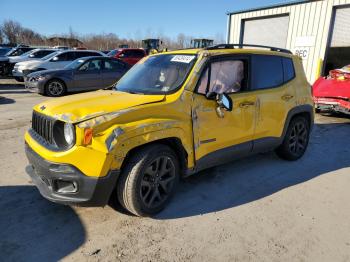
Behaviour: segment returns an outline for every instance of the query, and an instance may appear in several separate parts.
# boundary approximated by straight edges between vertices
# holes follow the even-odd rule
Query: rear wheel
[[[298,116],[293,118],[290,123],[282,144],[276,149],[276,154],[280,157],[284,159],[293,161],[298,159],[303,156],[305,152],[308,145],[309,140],[310,128],[309,124],[306,118],[302,116]]]
[[[61,80],[55,79],[48,81],[45,86],[45,93],[46,95],[56,97],[64,95],[66,92],[66,87],[64,83]]]
[[[165,207],[175,190],[179,180],[179,165],[178,160],[174,152],[167,146],[160,144],[156,144],[147,146],[134,154],[123,169],[121,176],[118,180],[116,192],[119,203],[128,211],[138,216],[149,216],[158,213]],[[114,196],[114,202],[116,197]]]

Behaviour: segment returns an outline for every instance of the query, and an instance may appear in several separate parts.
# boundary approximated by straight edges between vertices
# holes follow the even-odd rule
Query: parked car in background
[[[330,70],[328,77],[321,77],[314,83],[313,87],[313,95],[315,106],[317,112],[325,111],[338,112],[345,113],[350,115],[350,64],[340,69]]]
[[[33,60],[37,60],[56,51],[58,51],[54,49],[33,49],[19,56],[14,56],[8,57],[8,61],[7,62],[3,62],[3,74],[7,76],[8,76],[12,75],[12,71],[16,63],[24,61]],[[16,81],[23,81],[23,77],[19,77],[15,76]]]
[[[137,49],[139,48],[134,49],[130,48],[119,48],[121,49],[116,49],[109,52],[107,55],[111,57],[117,58],[122,60],[130,65],[134,65],[135,64],[141,59],[148,54],[142,49]]]
[[[72,62],[62,69],[45,70],[32,73],[26,77],[25,86],[26,88],[48,96],[61,96],[68,92],[83,91],[103,89],[113,86],[128,70],[131,67],[126,63],[118,59],[107,57],[83,57],[85,58],[80,58]]]
[[[19,56],[31,50],[35,49],[35,47],[26,46],[22,45],[20,45],[18,46],[13,48],[6,54],[4,54],[8,57],[15,56]]]
[[[7,47],[1,47],[0,50],[0,56],[4,56],[13,48]]]
[[[29,51],[34,49],[33,47],[23,46],[21,45],[14,48],[12,48],[6,53],[2,56],[0,56],[0,76],[4,76],[9,75],[7,74],[11,72],[7,70],[7,67],[9,60],[10,57],[16,57],[21,55]]]
[[[38,71],[52,69],[61,69],[75,60],[79,58],[90,56],[107,56],[100,51],[88,50],[62,50],[47,56],[40,60],[20,62],[16,64],[13,70],[13,75],[19,77],[24,77],[29,74],[33,72]]]

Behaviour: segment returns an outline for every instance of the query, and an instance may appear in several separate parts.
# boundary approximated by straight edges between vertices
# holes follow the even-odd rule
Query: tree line
[[[0,26],[0,43],[33,45],[40,46],[50,46],[49,37],[39,33],[29,28],[23,27],[19,22],[12,20],[5,20]],[[80,40],[86,48],[98,50],[108,50],[117,48],[121,45],[127,45],[132,48],[141,47],[141,39],[132,39],[120,38],[117,34],[113,33],[93,34],[81,35],[73,31],[70,26],[69,32],[58,35],[60,37],[71,38]],[[162,46],[170,49],[187,48],[191,46],[191,41],[194,37],[180,33],[174,38],[163,35],[150,34],[146,38],[158,38],[163,42]],[[219,43],[225,42],[222,35],[218,34],[215,37],[214,42]]]

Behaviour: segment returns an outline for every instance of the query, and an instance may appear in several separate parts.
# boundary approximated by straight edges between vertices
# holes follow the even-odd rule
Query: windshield
[[[47,60],[55,56],[61,52],[59,51],[55,51],[57,52],[54,52],[41,58],[43,60]]]
[[[119,91],[132,93],[155,94],[161,94],[170,92],[177,89],[184,81],[196,60],[196,55],[178,55],[170,54],[168,55],[160,55],[152,56],[145,60],[137,64],[130,69],[114,87]]]
[[[108,53],[107,52],[107,56],[111,56],[112,57],[116,55],[119,51],[118,49],[114,50],[113,50]]]
[[[64,67],[66,69],[75,69],[79,67],[79,66],[85,62],[85,60],[81,59],[77,59],[75,60],[69,64]]]

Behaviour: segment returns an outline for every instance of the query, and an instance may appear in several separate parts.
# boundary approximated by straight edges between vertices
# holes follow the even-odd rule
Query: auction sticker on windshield
[[[173,62],[189,63],[195,58],[195,56],[187,55],[176,55],[170,60]]]

